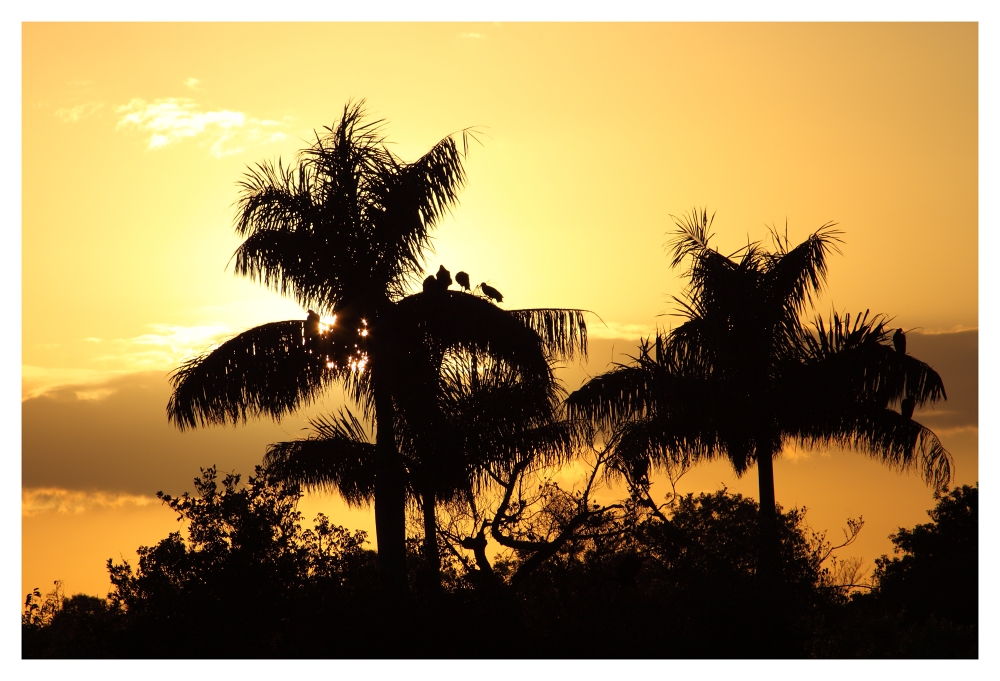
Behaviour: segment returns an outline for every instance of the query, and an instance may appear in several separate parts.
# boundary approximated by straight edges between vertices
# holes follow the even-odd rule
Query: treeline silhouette
[[[349,405],[313,420],[309,436],[272,445],[246,488],[208,468],[197,482],[197,495],[162,499],[193,525],[187,543],[178,534],[140,553],[139,566],[109,564],[114,589],[110,606],[76,604],[121,629],[115,654],[162,655],[161,637],[183,656],[595,656],[772,657],[854,654],[844,647],[822,648],[833,625],[865,607],[882,608],[864,621],[890,637],[867,654],[907,654],[907,636],[940,635],[939,647],[920,644],[912,651],[968,654],[970,622],[955,617],[915,621],[884,609],[891,598],[851,597],[850,566],[822,568],[833,547],[806,534],[798,510],[783,515],[775,502],[773,460],[787,444],[849,447],[897,469],[917,471],[940,495],[949,491],[952,459],[933,432],[913,420],[915,409],[946,398],[940,375],[906,351],[905,332],[869,311],[803,321],[825,283],[828,257],[841,237],[828,223],[796,246],[772,228],[773,250],[754,242],[727,256],[710,247],[712,218],[704,209],[674,220],[671,267],[686,266],[687,288],[677,301],[683,324],[640,341],[637,355],[567,394],[552,373],[557,362],[587,353],[587,310],[561,308],[504,310],[501,291],[484,281],[473,290],[468,271],[424,276],[432,227],[457,201],[473,129],[445,138],[413,164],[397,158],[357,102],[288,167],[280,161],[252,167],[241,181],[235,226],[243,242],[234,255],[235,272],[292,297],[307,311],[304,319],[263,323],[189,360],[174,372],[167,418],[181,429],[285,416],[322,397],[332,386],[344,387]],[[760,503],[726,494],[654,499],[650,476],[664,473],[673,485],[692,465],[721,457],[740,475],[756,467]],[[298,530],[293,501],[302,489],[336,491],[351,505],[374,506],[378,555],[365,552],[362,540],[322,519],[311,531]],[[570,464],[587,473],[578,486],[567,490],[551,481],[556,470]],[[597,487],[614,484],[626,497],[607,506],[595,502]],[[878,590],[908,563],[879,562]],[[26,631],[44,641],[59,620]],[[860,521],[849,521],[849,538],[860,532]],[[898,600],[895,613],[918,612]],[[916,531],[901,546],[924,540]]]
[[[419,538],[407,541],[410,593],[403,598],[380,579],[375,553],[366,547],[366,534],[337,527],[321,514],[307,530],[295,506],[301,492],[271,482],[261,468],[242,487],[236,474],[222,478],[210,467],[196,481],[197,494],[161,498],[186,521],[186,537],[175,532],[152,547],[140,547],[138,564],[108,562],[112,588],[108,598],[29,594],[22,625],[23,657],[206,658],[610,658],[749,658],[774,649],[770,633],[757,627],[760,609],[768,606],[757,588],[757,503],[722,489],[713,494],[676,496],[667,525],[633,499],[619,515],[603,517],[517,581],[528,560],[515,552],[495,563],[499,579],[487,583],[456,559],[446,559],[442,589],[432,593],[420,588]],[[809,530],[802,509],[778,513],[781,568],[788,586],[784,611],[792,622],[779,646],[785,657],[977,657],[977,575],[978,487],[960,487],[940,499],[929,523],[892,535],[898,555],[879,559],[873,579],[858,589],[856,564],[830,562],[831,542]],[[565,509],[545,502],[538,509],[557,525],[565,521]]]

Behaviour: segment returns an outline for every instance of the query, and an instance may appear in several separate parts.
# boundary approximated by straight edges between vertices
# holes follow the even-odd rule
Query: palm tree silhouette
[[[237,207],[236,232],[245,239],[234,255],[236,271],[310,307],[335,316],[332,326],[324,329],[311,309],[308,319],[265,324],[238,335],[214,349],[185,363],[171,376],[174,390],[167,408],[169,419],[179,427],[241,422],[264,415],[279,419],[317,398],[331,383],[340,382],[376,419],[374,498],[380,567],[391,583],[405,585],[405,509],[404,474],[393,431],[395,402],[428,374],[413,370],[422,358],[421,342],[440,348],[459,347],[499,355],[527,372],[541,375],[548,371],[545,348],[571,355],[577,347],[585,352],[586,327],[580,310],[534,310],[511,315],[481,297],[443,289],[403,297],[421,275],[432,226],[454,205],[465,178],[461,160],[467,152],[468,131],[462,132],[463,150],[448,136],[417,161],[406,164],[386,149],[379,122],[364,123],[363,101],[346,105],[340,121],[301,153],[296,167],[264,163],[246,173]]]
[[[951,474],[950,456],[932,432],[893,409],[909,399],[920,405],[946,398],[941,378],[926,364],[892,347],[886,317],[865,313],[854,318],[834,314],[828,324],[818,319],[810,332],[800,318],[825,283],[827,252],[837,247],[838,233],[828,223],[795,248],[774,232],[776,251],[769,252],[753,242],[728,258],[708,246],[711,218],[696,211],[677,222],[678,232],[672,244],[674,268],[690,256],[689,287],[681,304],[686,321],[671,333],[644,340],[633,363],[619,366],[587,383],[567,399],[569,413],[617,430],[616,455],[639,471],[676,461],[727,458],[739,476],[757,463],[760,501],[760,573],[764,584],[780,581],[773,469],[773,459],[792,440],[808,446],[836,444],[857,449],[894,468],[918,470],[937,489],[945,489]]]
[[[579,436],[573,424],[558,418],[564,393],[552,376],[525,374],[507,362],[461,350],[442,359],[438,381],[425,392],[402,398],[396,411],[394,428],[405,468],[409,495],[420,502],[424,527],[424,561],[428,584],[434,589],[440,585],[440,559],[437,541],[436,502],[464,497],[473,504],[476,493],[491,484],[491,474],[509,472],[527,456],[539,463],[548,463],[568,457]],[[364,425],[349,409],[343,408],[336,416],[319,418],[311,422],[313,433],[304,438],[269,445],[263,464],[275,479],[314,490],[338,491],[348,504],[360,506],[370,503],[374,495],[374,467],[375,447]]]

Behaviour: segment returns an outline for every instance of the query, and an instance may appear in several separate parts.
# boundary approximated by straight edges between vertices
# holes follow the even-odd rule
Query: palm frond
[[[670,215],[678,229],[676,236],[667,245],[668,249],[672,251],[671,267],[676,268],[689,256],[695,256],[711,250],[709,246],[711,224],[714,220],[714,214],[710,217],[707,213],[707,208],[700,212],[694,208],[690,214],[679,217]]]
[[[613,456],[610,462],[611,479],[616,479],[615,472],[633,471],[649,463],[655,469],[666,469],[670,467],[706,461],[725,455],[724,443],[720,439],[718,429],[690,419],[659,415],[624,422],[620,424],[614,436]]]
[[[182,364],[171,376],[173,391],[167,407],[168,419],[181,429],[212,424],[245,423],[249,417],[265,415],[277,420],[313,400],[325,387],[338,378],[341,369],[328,366],[327,362],[307,349],[305,339],[305,324],[301,319],[265,324],[241,333],[211,350]]]
[[[826,224],[793,249],[768,255],[764,288],[769,298],[776,304],[781,304],[786,310],[789,317],[798,317],[813,302],[814,296],[820,292],[825,284],[827,272],[827,256],[830,251],[840,253],[837,243],[842,243],[840,236],[843,232],[834,229],[835,223],[831,222]]]
[[[803,331],[797,340],[800,353],[792,371],[788,372],[789,384],[786,391],[800,394],[814,386],[824,386],[823,393],[830,402],[868,402],[883,407],[899,404],[904,397],[911,397],[918,406],[947,399],[941,377],[930,366],[911,356],[898,353],[891,345],[887,318],[883,315],[870,316],[866,311],[855,316],[833,313],[829,321],[816,318],[813,332]],[[827,408],[837,408],[831,403]]]
[[[462,160],[463,156],[452,137],[446,137],[418,160],[410,164],[401,164],[384,174],[383,180],[387,188],[382,212],[375,216],[375,224],[379,242],[386,246],[384,263],[400,268],[391,274],[395,297],[402,297],[408,284],[421,273],[424,262],[424,253],[430,246],[429,230],[457,203],[460,190],[464,187],[466,178]]]
[[[434,291],[410,295],[397,303],[396,310],[399,320],[394,341],[403,352],[396,353],[404,363],[395,369],[402,371],[413,364],[406,359],[430,350],[442,357],[445,351],[462,349],[477,354],[493,356],[510,364],[526,375],[545,377],[550,375],[551,368],[543,350],[542,341],[537,333],[523,324],[519,319],[481,297],[457,291]]]
[[[658,346],[648,343],[640,347],[641,355],[628,365],[617,365],[609,371],[591,379],[568,397],[565,404],[569,418],[587,421],[600,428],[614,430],[623,422],[660,416],[672,418],[696,418],[699,413],[728,409],[728,403],[734,396],[722,382],[697,375],[686,375],[661,354],[659,364],[648,354]],[[662,337],[659,337],[661,351],[663,347]]]
[[[799,428],[795,438],[807,446],[825,446],[836,445],[860,451],[890,467],[901,471],[914,470],[937,491],[946,491],[951,478],[953,464],[951,456],[934,433],[920,424],[892,410],[862,406],[852,410],[830,414],[824,419],[817,418]]]
[[[343,408],[338,414],[310,420],[314,433],[309,437],[269,445],[263,462],[267,472],[282,483],[325,492],[337,491],[349,505],[357,507],[369,505],[374,497],[375,465],[375,448],[368,431],[349,409]]]
[[[572,359],[577,352],[582,359],[586,359],[588,334],[585,315],[591,313],[586,310],[557,308],[514,309],[508,312],[518,319],[526,326],[539,335],[547,352],[554,357]]]
[[[407,165],[387,150],[382,133],[383,121],[365,121],[364,102],[348,103],[339,122],[316,136],[315,143],[299,152],[297,164],[263,163],[248,171],[241,182],[235,225],[237,233],[247,240],[235,255],[235,273],[255,279],[284,295],[293,295],[302,305],[333,310],[355,293],[376,290],[395,300],[404,296],[412,277],[420,272],[425,252],[430,246],[429,231],[454,204],[465,181],[463,154],[452,137],[446,137],[416,162]],[[469,131],[462,131],[463,147],[467,147]]]

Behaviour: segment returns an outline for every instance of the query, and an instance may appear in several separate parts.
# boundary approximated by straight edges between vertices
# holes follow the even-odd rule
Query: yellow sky
[[[226,262],[238,244],[231,227],[236,182],[247,165],[265,159],[291,159],[316,129],[334,122],[348,99],[364,97],[400,156],[410,161],[446,134],[474,125],[483,132],[467,163],[469,183],[453,216],[439,226],[429,270],[442,264],[499,287],[509,308],[553,306],[593,309],[608,325],[591,330],[607,350],[588,370],[601,371],[614,348],[625,352],[653,325],[668,326],[682,282],[662,250],[672,219],[698,205],[715,212],[715,243],[724,251],[767,236],[766,225],[787,226],[793,243],[832,220],[844,231],[843,256],[834,256],[821,312],[871,309],[895,316],[897,325],[932,332],[978,329],[978,36],[976,24],[24,24],[22,35],[22,391],[25,407],[25,483],[36,501],[84,493],[80,514],[53,502],[24,517],[24,565],[27,588],[64,578],[68,589],[104,593],[103,556],[85,577],[65,553],[48,558],[32,538],[88,527],[119,537],[123,555],[167,534],[148,504],[104,501],[100,494],[147,495],[188,490],[198,467],[217,463],[248,473],[267,442],[297,434],[302,420],[182,435],[169,430],[163,411],[166,372],[216,338],[267,321],[305,316],[296,305],[233,275]],[[857,495],[857,508],[829,508],[824,527],[836,534],[844,517],[906,506],[876,531],[866,557],[891,548],[884,536],[897,526],[922,521],[931,495],[917,479],[879,470],[859,456],[787,458],[776,470],[777,499],[787,505]],[[45,419],[60,409],[85,423],[110,424],[87,432],[94,442],[132,442],[122,455],[93,466],[75,432]],[[965,466],[960,482],[977,480],[978,422],[948,424]],[[703,470],[685,491],[742,483],[755,495],[755,475],[733,483],[724,468]],[[867,507],[858,477],[883,480],[896,495]],[[29,430],[29,421],[48,424],[49,434]],[[116,423],[113,416],[152,405]],[[833,479],[837,488],[809,493]]]

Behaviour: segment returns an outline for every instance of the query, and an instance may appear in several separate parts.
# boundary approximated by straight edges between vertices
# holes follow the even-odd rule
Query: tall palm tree
[[[239,422],[264,415],[279,419],[315,399],[334,381],[345,384],[376,420],[374,499],[380,564],[388,579],[401,585],[405,578],[405,510],[404,477],[393,428],[395,403],[411,373],[415,339],[435,337],[435,344],[493,353],[537,375],[549,371],[543,348],[585,348],[586,331],[579,311],[541,310],[514,317],[475,295],[438,290],[403,298],[421,275],[433,225],[457,202],[457,193],[466,180],[461,160],[467,151],[467,132],[462,132],[463,150],[448,136],[417,161],[406,164],[386,149],[379,122],[364,122],[363,102],[346,105],[341,120],[302,152],[295,167],[264,163],[249,171],[241,183],[235,227],[244,241],[234,255],[235,271],[336,319],[329,328],[319,325],[320,315],[310,312],[310,318],[265,324],[238,335],[215,349],[183,364],[172,376],[174,391],[168,406],[168,418],[180,428]]]
[[[892,346],[884,315],[833,316],[828,324],[818,319],[810,331],[800,318],[825,283],[826,257],[839,240],[838,233],[827,224],[794,248],[774,232],[776,250],[770,253],[755,242],[728,257],[709,247],[711,218],[703,211],[680,220],[672,245],[674,268],[690,257],[689,286],[681,303],[686,321],[672,332],[642,342],[638,358],[591,380],[568,398],[569,413],[617,430],[616,454],[641,472],[649,464],[662,467],[668,461],[726,458],[739,476],[756,462],[759,482],[761,543],[760,566],[763,582],[779,580],[773,461],[787,443],[850,446],[898,469],[917,469],[935,488],[944,489],[950,478],[950,457],[933,433],[897,410],[946,398],[941,378],[928,365]]]

